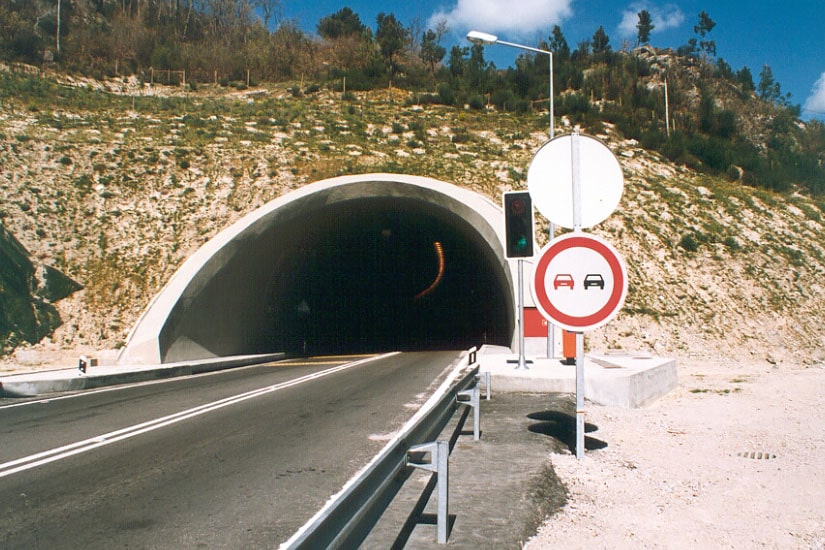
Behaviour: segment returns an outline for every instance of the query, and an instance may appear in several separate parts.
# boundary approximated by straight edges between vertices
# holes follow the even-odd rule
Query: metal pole
[[[582,228],[582,214],[581,195],[580,172],[580,145],[579,141],[580,137],[578,130],[575,130],[571,137],[571,155],[572,195],[573,217],[573,228],[575,232],[581,232]]]
[[[437,483],[438,487],[437,506],[437,540],[438,544],[447,544],[449,527],[449,504],[448,506],[449,484],[448,476],[449,468],[448,464],[449,456],[449,441],[438,441],[433,459],[437,464]]]
[[[497,44],[541,54],[545,54],[549,56],[549,79],[550,139],[554,139],[554,97],[553,66],[553,52],[551,51],[501,40],[496,36],[491,34],[478,31],[470,31],[467,35],[467,39],[475,44]],[[554,327],[548,320],[547,357],[552,358],[555,353]],[[519,364],[516,368],[526,368],[526,363],[524,362],[523,351],[520,351]],[[554,237],[554,226],[551,222],[549,230],[549,235],[551,241]],[[523,328],[520,328],[520,339],[521,345],[520,349],[523,350]],[[520,322],[523,322],[523,312],[520,304]],[[520,270],[523,268],[519,265]]]
[[[583,347],[584,336],[581,331],[576,334],[576,456],[578,460],[583,460],[585,451],[585,427],[584,394],[584,354]]]
[[[554,99],[553,95],[554,91],[553,74],[553,52],[547,52],[550,60],[549,63],[550,77],[549,75],[550,89],[550,139],[554,139]]]
[[[526,362],[524,359],[524,342],[523,317],[524,313],[523,298],[523,264],[522,259],[518,259],[517,262],[518,292],[518,329],[519,353],[517,363],[515,368],[520,369],[526,367]]]
[[[550,139],[554,139],[554,92],[553,69],[553,56],[552,52],[548,52],[549,58],[549,67],[550,73],[549,78],[550,92],[549,90],[550,118]],[[552,359],[555,355],[555,328],[552,322],[548,320],[547,353],[547,358]],[[549,242],[554,239],[555,230],[554,223],[550,221],[548,231]]]
[[[584,338],[584,334],[579,331],[576,335],[576,455],[579,460],[584,459],[584,429],[585,425],[584,418]],[[572,185],[573,220],[574,232],[582,232],[582,214],[580,168],[580,138],[579,131],[574,131],[571,140]]]

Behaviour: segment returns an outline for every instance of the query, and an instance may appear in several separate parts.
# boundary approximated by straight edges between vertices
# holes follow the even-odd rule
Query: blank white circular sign
[[[622,194],[624,182],[621,166],[612,151],[598,139],[584,135],[565,135],[554,138],[543,145],[535,155],[528,169],[527,180],[529,193],[537,210],[553,223],[566,228],[574,229],[573,194],[573,153],[574,137],[578,140],[579,178],[581,190],[581,227],[586,228],[595,225],[607,218],[617,207]]]

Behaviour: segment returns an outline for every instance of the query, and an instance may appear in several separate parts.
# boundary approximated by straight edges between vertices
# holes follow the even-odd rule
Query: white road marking
[[[0,478],[11,475],[66,458],[168,426],[185,420],[263,395],[298,385],[374,361],[395,355],[400,352],[392,352],[337,366],[288,381],[222,399],[183,411],[73,443],[0,464]]]

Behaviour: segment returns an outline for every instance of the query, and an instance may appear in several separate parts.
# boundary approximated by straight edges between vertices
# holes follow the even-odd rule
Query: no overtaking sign
[[[628,289],[627,271],[624,261],[615,248],[603,239],[587,233],[571,233],[553,240],[541,251],[536,263],[531,287],[536,306],[544,316],[555,324],[570,331],[581,332],[598,328],[612,319],[622,307]]]

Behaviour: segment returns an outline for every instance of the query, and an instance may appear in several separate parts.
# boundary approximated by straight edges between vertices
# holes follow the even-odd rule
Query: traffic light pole
[[[524,257],[533,257],[534,237],[534,219],[532,201],[528,191],[516,191],[503,193],[503,209],[505,216],[505,258],[518,260],[518,345],[519,349],[516,369],[528,369],[525,357],[524,277]]]
[[[526,364],[525,354],[524,317],[524,280],[523,276],[524,266],[523,268],[524,261],[521,257],[518,260],[518,306],[519,328],[519,352],[518,363],[515,369],[529,369]]]

